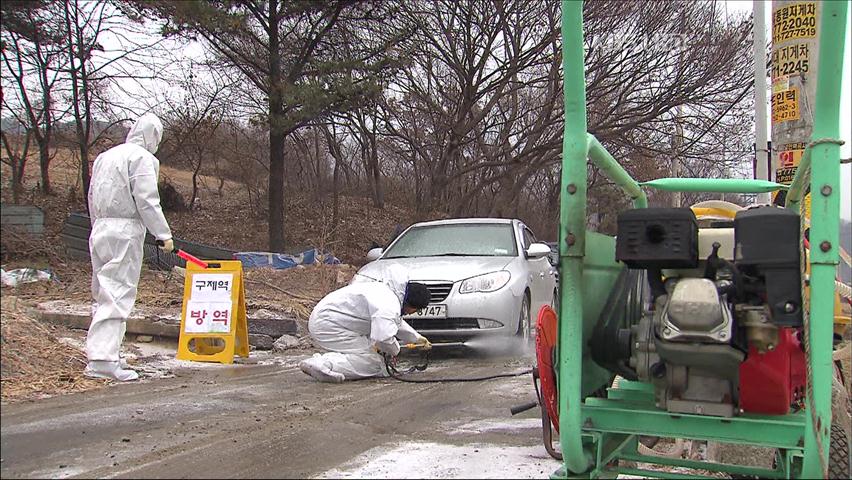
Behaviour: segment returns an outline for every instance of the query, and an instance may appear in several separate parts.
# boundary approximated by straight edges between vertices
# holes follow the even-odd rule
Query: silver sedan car
[[[516,335],[528,340],[534,335],[534,319],[541,306],[555,304],[557,272],[548,259],[551,249],[547,244],[538,242],[531,230],[517,219],[471,218],[434,221],[414,224],[397,237],[385,250],[378,248],[371,250],[366,258],[371,261],[359,270],[353,281],[369,281],[379,277],[386,264],[395,263],[407,268],[411,281],[427,284],[431,294],[431,305],[405,318],[416,329],[432,340],[443,341],[458,341],[486,335]]]

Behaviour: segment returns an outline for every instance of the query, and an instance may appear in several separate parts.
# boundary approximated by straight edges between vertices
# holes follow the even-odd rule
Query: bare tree
[[[10,180],[10,187],[13,193],[13,199],[16,204],[19,200],[23,185],[23,176],[26,164],[29,154],[29,149],[31,145],[31,130],[27,129],[24,134],[22,141],[19,134],[14,140],[10,141],[9,136],[6,131],[0,131],[0,136],[6,156],[2,158],[2,162],[10,166],[12,173]]]
[[[192,170],[192,187],[189,204],[190,209],[194,208],[198,194],[198,183],[199,175],[205,165],[209,168],[220,170],[220,166],[221,132],[220,128],[223,124],[228,107],[228,92],[231,86],[222,75],[211,71],[206,81],[197,81],[190,67],[181,84],[182,96],[178,99],[166,99],[166,122],[169,133],[163,149],[163,156],[181,162]],[[221,171],[217,171],[224,182],[224,178]],[[221,194],[223,182],[219,188]]]
[[[332,187],[333,196],[332,217],[331,227],[333,232],[335,231],[339,220],[339,182],[341,166],[344,162],[339,139],[335,135],[336,126],[332,120],[322,126],[322,131],[325,138],[329,153],[334,160]]]
[[[290,134],[329,112],[347,109],[375,92],[375,76],[387,67],[385,60],[390,45],[394,44],[396,37],[370,28],[391,14],[396,7],[390,3],[341,0],[322,2],[289,2],[278,0],[245,0],[236,2],[217,1],[213,2],[133,2],[137,9],[168,21],[167,31],[199,36],[257,90],[266,101],[264,112],[269,129],[269,175],[268,198],[269,249],[276,250],[284,249],[284,165],[286,141]],[[358,39],[351,42],[358,50],[337,49],[344,35],[356,35]]]
[[[379,123],[377,105],[373,102],[367,105],[358,108],[346,115],[346,127],[349,131],[353,139],[357,142],[359,154],[372,197],[374,207],[382,209],[385,204],[385,197],[379,155],[378,141],[379,133]]]
[[[555,225],[558,208],[562,120],[561,47],[559,41],[559,6],[554,2],[411,2],[405,10],[421,28],[411,40],[417,47],[411,64],[386,92],[380,115],[382,133],[386,138],[382,155],[396,164],[387,171],[410,178],[417,187],[417,203],[455,215],[534,216],[543,202],[549,206],[548,225]],[[651,9],[643,2],[602,1],[585,4],[586,71],[589,130],[639,179],[669,174],[675,119],[682,125],[687,140],[676,153],[687,170],[725,174],[742,161],[749,134],[743,115],[750,91],[748,41],[750,22],[744,18],[724,18],[715,2],[669,2],[663,9]],[[624,203],[605,177],[590,169],[590,211],[598,213],[597,222],[605,227],[612,218],[606,212]]]
[[[69,82],[67,99],[70,104],[74,125],[84,197],[89,193],[91,149],[111,128],[127,119],[110,100],[108,90],[123,81],[127,82],[145,76],[135,67],[144,61],[139,55],[156,45],[156,41],[149,43],[140,43],[128,39],[140,33],[127,21],[126,17],[107,0],[62,0],[63,16],[64,53],[67,57],[67,65],[64,71]],[[119,39],[118,45],[103,47],[105,43],[116,44]],[[134,72],[130,75],[126,74],[127,69]]]
[[[3,81],[13,89],[13,97],[9,98],[8,87],[4,86],[2,105],[29,134],[37,146],[41,178],[40,184],[43,194],[51,193],[49,166],[53,156],[50,150],[57,120],[62,116],[55,103],[55,91],[65,59],[59,46],[63,40],[61,24],[57,21],[59,12],[55,11],[57,5],[49,2],[10,2],[3,9],[2,46],[0,53],[4,70]]]
[[[417,170],[428,177],[430,204],[459,213],[469,208],[473,197],[494,183],[503,181],[506,191],[516,190],[514,179],[521,181],[543,159],[543,144],[555,140],[558,117],[546,102],[540,102],[538,97],[559,96],[555,76],[548,69],[553,61],[547,55],[558,37],[557,4],[550,2],[462,2],[445,1],[411,3],[408,13],[421,29],[412,41],[421,46],[414,58],[414,67],[403,70],[405,77],[399,81],[401,98],[392,105],[413,104],[404,110],[388,109],[386,123],[388,133],[412,144],[421,133],[408,131],[406,116],[419,116],[418,128],[426,128],[434,141],[410,147],[417,154],[411,159],[418,163]],[[529,114],[537,108],[541,109],[538,117]],[[542,23],[542,12],[548,13]]]

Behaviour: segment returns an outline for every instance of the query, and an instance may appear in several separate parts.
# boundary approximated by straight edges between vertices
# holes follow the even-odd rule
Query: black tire
[[[532,343],[533,338],[532,334],[531,307],[530,295],[529,292],[525,292],[522,302],[519,315],[518,328],[516,334],[518,337],[523,339],[525,344],[528,345]]]
[[[828,478],[850,478],[851,470],[850,463],[849,437],[843,427],[839,425],[831,425],[829,455]]]
[[[551,308],[556,312],[558,318],[560,314],[559,308],[560,304],[559,292],[558,288],[554,289],[553,296],[551,304]]]

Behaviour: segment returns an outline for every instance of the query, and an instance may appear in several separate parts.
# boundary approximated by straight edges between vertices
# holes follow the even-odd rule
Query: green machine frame
[[[812,193],[810,272],[810,317],[805,323],[809,380],[804,410],[790,415],[772,416],[746,414],[730,418],[670,413],[656,408],[651,384],[623,381],[608,390],[606,398],[589,396],[612,375],[593,363],[586,345],[604,301],[599,292],[609,290],[623,266],[614,260],[614,238],[586,231],[587,171],[588,160],[605,173],[632,199],[635,208],[648,207],[642,187],[674,191],[761,193],[789,187],[763,180],[666,178],[640,184],[631,177],[593,136],[587,133],[584,65],[582,1],[562,0],[562,21],[565,124],[564,128],[560,216],[560,288],[558,383],[559,392],[560,446],[564,458],[562,467],[552,474],[554,478],[609,477],[622,473],[661,478],[678,478],[684,475],[624,467],[618,460],[772,478],[823,478],[828,460],[831,411],[833,295],[839,243],[839,110],[844,38],[848,1],[824,2],[820,30],[819,66],[813,134],[787,195],[786,208],[798,208],[809,186]],[[637,446],[639,434],[752,445],[777,449],[775,469],[641,455]]]

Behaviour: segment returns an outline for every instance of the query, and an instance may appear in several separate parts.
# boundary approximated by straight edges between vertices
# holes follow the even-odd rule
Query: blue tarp
[[[234,259],[239,260],[243,263],[243,268],[268,267],[278,269],[285,269],[301,265],[309,265],[317,263],[334,264],[341,264],[340,260],[329,253],[325,253],[321,252],[316,249],[311,249],[296,255],[291,255],[279,253],[261,252],[239,252],[234,254]]]

